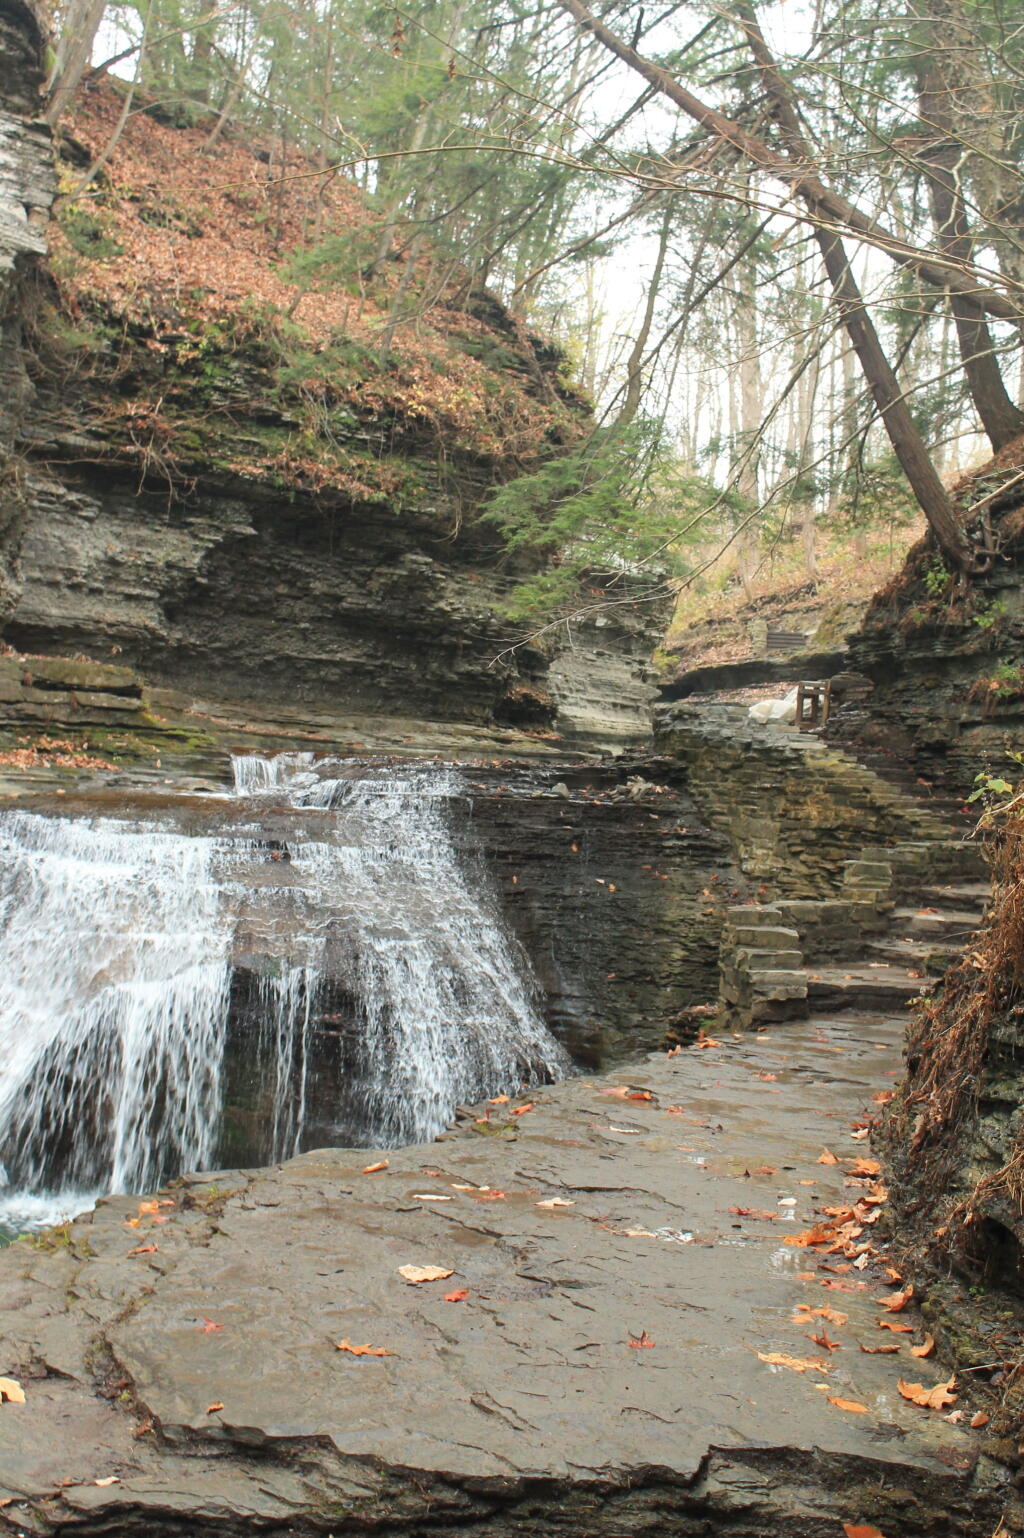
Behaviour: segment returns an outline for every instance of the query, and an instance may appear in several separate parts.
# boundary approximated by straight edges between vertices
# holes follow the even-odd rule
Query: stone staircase
[[[869,846],[845,864],[838,896],[822,900],[789,899],[728,909],[720,953],[720,1010],[724,1023],[745,1027],[779,1019],[808,1016],[813,1010],[900,1010],[955,958],[981,921],[989,892],[984,861],[979,846],[951,836],[949,826],[929,810],[916,824],[932,836],[885,846]]]

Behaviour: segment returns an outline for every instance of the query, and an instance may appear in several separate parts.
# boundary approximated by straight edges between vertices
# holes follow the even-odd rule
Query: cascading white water
[[[561,1075],[569,1062],[543,1024],[523,980],[525,969],[495,917],[460,865],[447,818],[448,802],[467,793],[460,775],[448,766],[417,773],[395,771],[367,776],[357,763],[328,760],[314,766],[311,755],[295,754],[268,760],[249,757],[234,761],[239,794],[284,794],[292,805],[332,810],[333,841],[291,844],[292,870],[312,872],[319,899],[327,904],[326,929],[332,943],[344,953],[334,958],[360,1002],[359,1054],[364,1101],[382,1142],[425,1141],[449,1121],[456,1105],[535,1078]]]
[[[100,1190],[145,1190],[182,1168],[208,1167],[223,1144],[227,1081],[253,1080],[242,1121],[267,1159],[286,1157],[300,1148],[315,1090],[318,1141],[395,1143],[431,1139],[460,1103],[566,1071],[567,1059],[541,1022],[523,978],[525,966],[456,855],[447,810],[466,789],[454,769],[369,770],[351,760],[314,764],[309,754],[235,760],[236,801],[210,813],[221,825],[198,835],[177,830],[173,818],[67,818],[15,811],[0,814],[0,1225],[17,1228],[79,1208]],[[241,968],[251,976],[246,1016],[252,1027],[231,1056],[233,989]],[[333,1037],[320,1012],[341,997],[346,1013]],[[268,841],[262,825],[270,806],[287,837]]]

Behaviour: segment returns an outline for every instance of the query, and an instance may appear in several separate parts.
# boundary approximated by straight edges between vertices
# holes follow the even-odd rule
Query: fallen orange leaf
[[[823,1328],[819,1335],[813,1335],[808,1337],[816,1344],[831,1352],[837,1349],[841,1349],[841,1344],[833,1341],[827,1336],[827,1331]]]
[[[18,1404],[26,1404],[25,1394],[19,1382],[12,1378],[0,1377],[0,1403],[7,1402]]]
[[[894,1354],[899,1352],[901,1348],[899,1343],[888,1344],[877,1346],[867,1346],[860,1342],[859,1347],[860,1351],[866,1354]]]
[[[631,1337],[628,1341],[628,1345],[632,1348],[637,1349],[654,1349],[655,1343],[648,1334],[646,1330],[643,1330],[638,1338]]]
[[[910,1348],[910,1354],[915,1357],[920,1358],[925,1358],[931,1355],[935,1348],[935,1342],[932,1334],[926,1334],[921,1344]]]
[[[531,1111],[535,1108],[534,1103],[528,1103],[510,1110],[509,1114],[516,1117],[521,1116]]]
[[[875,1299],[874,1301],[880,1304],[889,1312],[901,1312],[914,1296],[914,1287],[910,1284],[903,1291],[886,1298]]]
[[[446,1279],[454,1274],[453,1270],[431,1265],[421,1266],[406,1265],[398,1268],[398,1272],[409,1284],[419,1284],[430,1281]]]
[[[913,1333],[913,1326],[907,1324],[902,1322],[887,1320],[877,1320],[878,1328],[891,1331],[895,1333]]]
[[[898,1391],[902,1397],[922,1407],[938,1410],[955,1403],[957,1396],[952,1391],[955,1385],[955,1377],[951,1377],[946,1383],[941,1383],[929,1389],[920,1384],[910,1383],[902,1379],[897,1382]]]
[[[978,1411],[972,1418],[969,1424],[974,1429],[979,1429],[989,1423],[990,1417],[985,1411]]]
[[[798,1304],[793,1317],[793,1323],[805,1323],[815,1317],[821,1317],[839,1327],[845,1324],[848,1319],[848,1315],[826,1305],[822,1307],[814,1307],[809,1304]]]
[[[336,1349],[357,1357],[371,1356],[376,1357],[388,1357],[396,1355],[384,1348],[367,1345],[353,1345],[346,1338],[336,1344]]]
[[[819,1224],[813,1228],[787,1237],[784,1241],[786,1246],[807,1247],[829,1243],[835,1238],[834,1226],[827,1224]]]
[[[510,1097],[506,1094],[501,1094],[488,1101],[488,1104],[493,1105],[505,1104],[509,1102]]]
[[[875,1176],[881,1173],[880,1161],[857,1157],[851,1163],[848,1173],[853,1176]]]
[[[364,1168],[362,1172],[366,1174],[379,1172],[389,1167],[389,1162],[386,1158]]]
[[[209,1319],[204,1318],[200,1327],[202,1332],[207,1334],[216,1332],[221,1330],[224,1326]]]
[[[858,1402],[839,1397],[827,1396],[827,1402],[845,1411],[852,1413],[870,1413],[869,1407]]]
[[[469,1295],[469,1290],[466,1288],[460,1288],[444,1295],[444,1300],[451,1303],[464,1301]]]
[[[223,1402],[218,1401],[207,1406],[206,1414],[212,1414],[223,1410],[224,1406]]]
[[[763,1353],[759,1351],[756,1354],[760,1360],[770,1365],[781,1366],[802,1373],[809,1370],[826,1373],[831,1370],[828,1364],[818,1359],[797,1358],[787,1353],[781,1352]]]
[[[856,1525],[843,1523],[843,1530],[846,1538],[884,1538],[883,1534],[876,1527],[869,1525]]]
[[[150,1244],[137,1247],[129,1252],[129,1256],[136,1256],[154,1253],[158,1251],[158,1245]]]

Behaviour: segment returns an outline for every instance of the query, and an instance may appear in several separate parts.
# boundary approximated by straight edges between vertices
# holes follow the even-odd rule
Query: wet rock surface
[[[830,1204],[851,1199],[843,1167],[817,1164],[823,1144],[847,1161],[863,1151],[850,1126],[898,1071],[899,1017],[825,1017],[642,1062],[610,1080],[576,1079],[532,1098],[482,1107],[434,1144],[391,1153],[385,1169],[363,1151],[314,1151],[277,1168],[186,1177],[156,1204],[115,1197],[66,1229],[0,1254],[1,1368],[24,1383],[27,1403],[0,1413],[0,1525],[9,1532],[172,1534],[415,1532],[704,1533],[834,1535],[840,1522],[874,1523],[890,1538],[923,1533],[991,1534],[1002,1487],[975,1434],[900,1399],[895,1380],[939,1381],[931,1363],[857,1349],[902,1338],[878,1329],[887,1282],[879,1269],[832,1271],[837,1259],[783,1243]],[[799,1308],[828,1306],[848,1317],[827,1329],[839,1349],[822,1351]],[[761,1361],[759,1351],[820,1362],[802,1373]],[[399,1267],[437,1267],[445,1275],[416,1285],[402,1278]],[[392,1354],[359,1356],[337,1348],[341,1341]]]

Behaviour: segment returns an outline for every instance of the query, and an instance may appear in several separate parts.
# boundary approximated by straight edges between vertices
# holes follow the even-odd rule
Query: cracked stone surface
[[[273,1168],[186,1177],[160,1207],[115,1197],[49,1240],[23,1241],[0,1254],[0,1369],[23,1382],[28,1403],[0,1407],[0,1531],[164,1534],[478,1532],[838,1534],[840,1521],[875,1523],[885,1534],[992,1533],[1001,1495],[996,1467],[979,1454],[976,1434],[899,1398],[898,1376],[932,1384],[945,1375],[928,1361],[861,1353],[858,1346],[914,1340],[879,1330],[884,1273],[783,1243],[830,1204],[852,1200],[843,1167],[817,1164],[823,1146],[847,1160],[865,1152],[850,1127],[897,1072],[901,1019],[864,1015],[817,1019],[642,1062],[607,1079],[581,1077],[533,1098],[484,1108],[431,1145],[390,1152],[386,1169],[366,1174],[367,1150],[315,1151]],[[828,1305],[849,1317],[827,1331],[840,1348],[823,1352],[796,1307]],[[759,1350],[828,1361],[802,1374],[761,1361]],[[438,1266],[452,1275],[414,1286],[399,1267]],[[390,1356],[358,1356],[336,1349],[340,1341],[386,1349]],[[841,1410],[828,1397],[859,1402],[866,1413]]]

